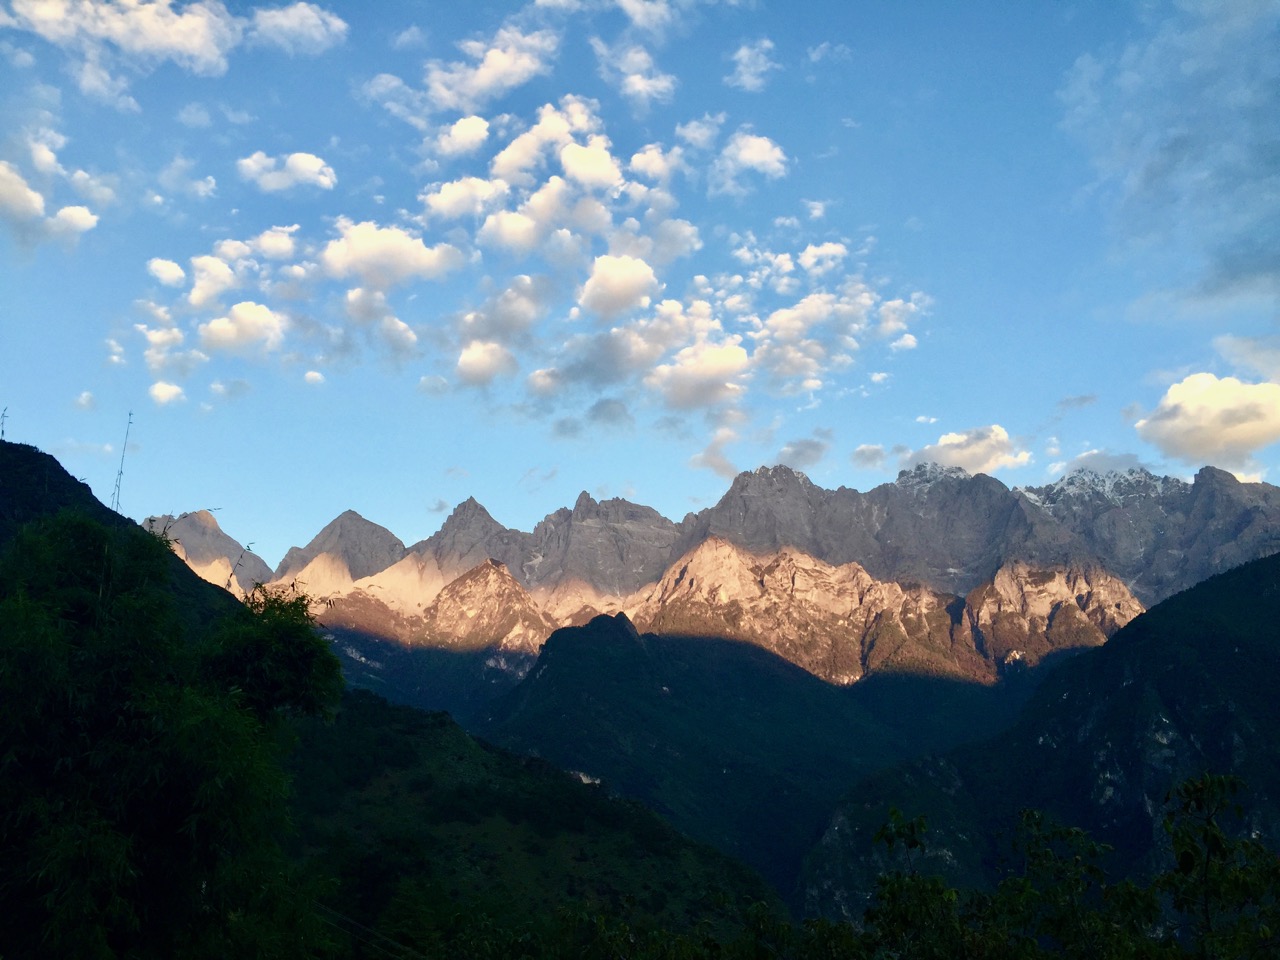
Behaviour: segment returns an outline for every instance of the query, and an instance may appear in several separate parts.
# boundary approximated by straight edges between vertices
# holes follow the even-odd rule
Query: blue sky
[[[109,501],[131,412],[120,507],[129,516],[217,507],[222,527],[273,562],[348,507],[413,541],[434,532],[455,503],[473,494],[503,523],[525,529],[582,491],[646,502],[674,519],[717,500],[735,471],[785,461],[823,485],[868,488],[925,459],[991,473],[1010,485],[1040,485],[1083,463],[1188,476],[1205,463],[1274,482],[1280,471],[1280,5],[1273,1],[945,3],[644,0],[269,5],[91,0],[0,0],[0,406],[7,407],[6,436],[47,449]]]

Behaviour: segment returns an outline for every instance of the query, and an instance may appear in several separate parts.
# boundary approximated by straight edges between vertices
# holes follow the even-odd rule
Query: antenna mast
[[[127,447],[129,435],[132,423],[132,411],[129,411],[125,437],[122,449],[120,463],[115,481],[111,504],[111,509],[119,513],[121,487],[125,455],[127,451]]]
[[[4,426],[7,419],[7,406],[0,410],[0,441],[4,440]]]

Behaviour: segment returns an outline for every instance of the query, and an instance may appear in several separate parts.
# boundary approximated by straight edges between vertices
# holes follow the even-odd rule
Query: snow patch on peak
[[[949,479],[963,480],[971,477],[970,473],[960,467],[943,465],[935,462],[926,462],[915,465],[912,469],[900,471],[895,483],[899,487],[922,491],[926,491],[938,482]]]
[[[1079,467],[1053,483],[1040,488],[1017,488],[1023,495],[1037,504],[1051,503],[1066,497],[1097,497],[1118,505],[1133,496],[1156,497],[1185,491],[1189,485],[1177,478],[1156,476],[1142,467],[1132,467],[1125,470],[1100,471],[1087,467]]]

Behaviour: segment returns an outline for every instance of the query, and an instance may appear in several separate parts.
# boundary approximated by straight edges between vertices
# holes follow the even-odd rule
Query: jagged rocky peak
[[[493,647],[513,651],[534,652],[555,626],[541,612],[525,590],[501,561],[486,559],[444,587],[424,612],[422,643],[465,650]]]
[[[286,554],[276,572],[276,580],[286,579],[302,570],[322,554],[330,554],[344,562],[352,579],[358,579],[375,574],[397,562],[405,553],[404,543],[387,529],[366,519],[353,510],[346,510],[324,527],[305,548],[291,548]]]
[[[970,479],[972,475],[962,468],[955,466],[948,466],[932,462],[917,463],[913,468],[901,470],[894,483],[899,487],[924,492],[941,481]]]
[[[1185,493],[1189,485],[1175,478],[1158,476],[1141,467],[1132,467],[1122,470],[1099,470],[1088,467],[1079,467],[1053,483],[1039,487],[1018,488],[1018,492],[1034,502],[1051,505],[1066,499],[1081,499],[1098,500],[1118,505],[1134,498],[1158,498],[1164,495]]]
[[[794,489],[806,490],[815,486],[807,475],[784,464],[778,464],[771,466],[761,466],[752,471],[744,471],[736,476],[726,496],[745,492],[775,494]]]
[[[272,577],[271,570],[264,561],[222,530],[210,510],[200,510],[175,516],[167,515],[148,517],[143,523],[144,527],[169,539],[176,554],[185,561],[192,570],[209,582],[241,594],[251,591],[255,584],[269,582]]]

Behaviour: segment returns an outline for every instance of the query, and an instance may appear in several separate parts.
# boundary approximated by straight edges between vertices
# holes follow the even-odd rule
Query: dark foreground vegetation
[[[880,876],[861,925],[792,921],[756,875],[719,854],[688,841],[645,810],[547,766],[480,745],[443,716],[394,707],[366,693],[342,694],[337,662],[310,625],[304,598],[256,594],[245,606],[229,606],[217,591],[183,583],[165,543],[131,526],[105,524],[82,513],[63,513],[23,526],[0,554],[0,957],[805,958],[1271,957],[1280,954],[1280,864],[1238,817],[1239,781],[1209,774],[1185,783],[1167,798],[1165,864],[1148,880],[1109,879],[1105,851],[1084,833],[1027,813],[1001,882],[986,891],[959,891],[920,869],[929,845],[923,822],[895,815],[878,833],[891,867]]]

